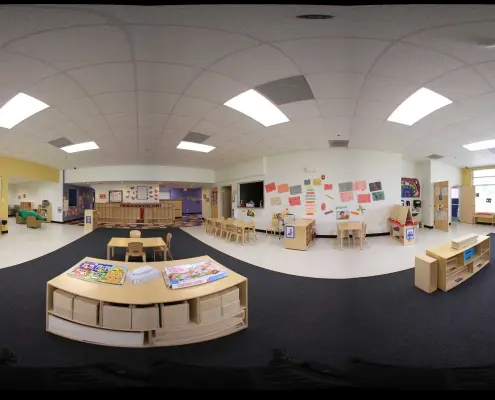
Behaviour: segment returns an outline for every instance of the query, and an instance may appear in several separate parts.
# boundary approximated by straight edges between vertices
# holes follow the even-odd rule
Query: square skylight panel
[[[215,149],[215,147],[198,143],[191,142],[185,141],[181,141],[177,147],[177,149],[187,150],[201,152],[208,153],[211,151]]]
[[[423,87],[418,90],[410,96],[394,110],[387,120],[391,122],[394,122],[410,126],[435,111],[452,103],[451,100],[435,92]]]
[[[49,107],[47,104],[30,96],[23,93],[19,93],[6,103],[0,110],[0,127],[10,129],[26,119],[39,112]]]
[[[482,150],[495,148],[495,139],[490,139],[492,140],[487,140],[473,143],[461,146],[463,147],[470,151],[477,151]]]
[[[73,153],[91,150],[98,149],[99,149],[98,145],[93,141],[89,142],[87,142],[76,144],[71,145],[63,147],[60,149],[68,153]]]

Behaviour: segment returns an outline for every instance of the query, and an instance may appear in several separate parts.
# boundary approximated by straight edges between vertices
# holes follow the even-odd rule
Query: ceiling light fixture
[[[401,103],[392,113],[388,118],[387,121],[394,122],[410,126],[435,111],[452,103],[451,100],[435,92],[423,87],[418,90]]]
[[[216,148],[215,147],[198,143],[183,141],[181,141],[177,147],[177,149],[188,150],[207,153],[208,153]]]
[[[47,104],[30,96],[23,93],[19,93],[6,103],[0,110],[0,127],[10,129],[31,116],[49,107]]]
[[[326,14],[308,14],[304,15],[298,15],[297,18],[301,19],[320,20],[326,19],[330,19],[334,18],[334,16]]]
[[[473,143],[461,146],[463,147],[470,151],[475,151],[488,149],[495,148],[495,139],[490,139],[492,140],[487,140]]]
[[[260,123],[266,127],[286,122],[290,120],[272,103],[266,98],[254,90],[250,89],[227,101],[224,105],[228,107],[236,110],[244,114]]]
[[[87,142],[76,144],[71,145],[63,147],[60,149],[68,153],[72,153],[86,151],[90,150],[99,149],[98,145],[93,141],[89,142]]]

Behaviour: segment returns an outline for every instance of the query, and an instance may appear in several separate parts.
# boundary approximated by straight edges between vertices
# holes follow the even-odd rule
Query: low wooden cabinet
[[[300,250],[307,250],[311,244],[313,240],[314,235],[313,234],[315,227],[315,220],[296,220],[291,222],[290,222],[285,225],[284,240],[284,244],[285,248],[289,249]]]
[[[167,287],[164,280],[161,276],[146,283],[134,285],[126,278],[122,286],[99,284],[74,278],[64,273],[47,282],[46,331],[70,339],[101,345],[125,347],[147,347],[180,345],[206,341],[222,337],[248,328],[248,290],[246,278],[222,266],[228,273],[227,277],[202,285],[174,290]],[[164,266],[171,266],[208,260],[213,261],[209,256],[163,262],[145,263],[160,270]],[[78,262],[90,261],[108,264],[126,265],[130,271],[144,265],[140,263],[126,263],[90,258],[86,258]]]

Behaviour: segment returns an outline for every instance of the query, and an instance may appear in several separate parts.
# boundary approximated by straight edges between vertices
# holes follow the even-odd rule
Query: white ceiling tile
[[[233,124],[228,127],[228,128],[238,132],[246,133],[254,131],[260,129],[260,126],[263,127],[260,123],[251,118],[243,116],[242,118]]]
[[[209,135],[218,135],[223,133],[232,131],[232,129],[230,128],[223,127],[210,121],[204,120],[200,120],[192,129],[192,131]]]
[[[368,75],[362,87],[361,99],[369,101],[379,101],[400,104],[408,97],[421,87],[420,86],[392,78],[381,76]]]
[[[116,113],[114,114],[107,114],[104,116],[107,121],[109,125],[112,129],[116,129],[124,127],[129,127],[135,129],[137,126],[137,119],[135,114]]]
[[[24,91],[25,93],[42,101],[51,106],[63,106],[66,102],[70,101],[74,98],[82,97],[86,96],[83,90],[71,79],[64,75],[60,74],[53,76],[47,77]]]
[[[92,97],[102,114],[121,113],[136,113],[136,92],[116,92],[114,93],[108,93],[96,95]]]
[[[132,63],[108,63],[81,68],[67,72],[68,74],[84,88],[87,93],[91,95],[102,93],[135,90],[134,73],[134,68]]]
[[[30,55],[64,70],[82,66],[110,62],[122,62],[131,60],[129,45],[123,32],[119,27],[111,26],[91,26],[87,27],[75,27],[61,31],[55,30],[32,35],[21,39],[7,46],[8,49]]]
[[[306,100],[303,101],[286,104],[279,106],[279,108],[291,121],[300,119],[313,117],[316,118],[321,117],[317,102],[314,100]]]
[[[322,73],[306,75],[306,78],[311,88],[316,99],[335,98],[359,98],[360,90],[365,78],[364,74],[349,73],[343,72],[324,72]]]
[[[259,43],[244,36],[228,32],[190,27],[171,26],[167,27],[151,26],[133,26],[128,28],[131,34],[135,50],[135,56],[138,61],[165,62],[188,65],[201,68],[205,68],[212,64],[219,59],[233,52],[250,47]]]
[[[485,63],[479,64],[474,67],[488,82],[491,86],[493,88],[495,88],[495,62],[489,62]]]
[[[262,45],[239,52],[226,57],[209,68],[209,69],[233,78],[245,84],[249,87],[253,87],[267,82],[301,74],[297,66],[278,49],[267,45]]]
[[[241,119],[243,115],[237,111],[229,107],[221,105],[215,109],[205,116],[205,120],[216,124],[222,126],[228,126],[232,124]]]
[[[137,69],[137,85],[139,90],[152,91],[158,91],[170,93],[182,93],[190,82],[195,78],[201,69],[185,66],[175,65],[163,63],[141,62],[136,63]]]
[[[344,99],[330,98],[328,99],[321,99],[317,101],[322,117],[328,118],[337,117],[352,117],[357,104],[357,100],[353,99]]]
[[[203,100],[197,98],[186,96],[182,96],[177,102],[173,111],[174,114],[179,115],[198,118],[202,118],[209,114],[212,110],[219,106],[217,104],[209,101]]]
[[[139,111],[145,113],[162,113],[166,114],[171,113],[175,104],[179,98],[179,95],[175,94],[155,92],[150,92],[138,91],[138,101]]]
[[[74,99],[69,99],[65,102],[57,107],[58,110],[79,125],[84,126],[86,122],[89,118],[95,118],[100,115],[101,115],[99,110],[92,99],[88,97],[81,97]]]
[[[186,135],[198,122],[200,118],[195,118],[176,115],[171,115],[167,123],[166,128],[168,130],[174,131]]]
[[[453,58],[426,48],[410,44],[398,43],[386,50],[386,52],[376,61],[370,73],[378,75],[386,76],[420,85],[440,76],[445,73],[462,67],[464,64],[458,61]]]
[[[138,118],[138,126],[145,128],[158,128],[163,131],[166,123],[169,116],[168,114],[146,113],[139,113]]]
[[[327,71],[336,72],[366,73],[380,53],[386,48],[389,43],[388,41],[348,38],[319,38],[317,39],[310,39],[296,40],[276,43],[275,46],[279,48],[294,61],[305,74],[319,73]]]
[[[367,118],[385,120],[389,117],[392,112],[396,109],[397,105],[392,103],[387,103],[372,101],[361,100],[358,104],[356,109],[355,118]]]
[[[184,94],[212,101],[217,103],[222,104],[241,93],[249,89],[249,87],[244,84],[234,80],[231,78],[208,71],[203,71],[191,84]]]

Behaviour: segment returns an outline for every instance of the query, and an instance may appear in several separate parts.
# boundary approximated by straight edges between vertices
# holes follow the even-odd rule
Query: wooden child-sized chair
[[[353,245],[355,248],[355,243],[356,239],[361,239],[361,235],[362,235],[363,243],[368,243],[366,239],[367,225],[368,224],[363,223],[362,226],[362,230],[353,230],[352,236],[353,241]]]
[[[269,231],[271,234],[272,232],[274,236],[276,232],[278,234],[280,233],[279,224],[279,220],[277,219],[272,219],[271,226],[270,226],[265,229],[266,235],[268,235]]]
[[[141,242],[129,242],[126,250],[125,261],[128,262],[130,256],[131,257],[141,257],[143,262],[146,262],[146,254],[143,249],[143,243]]]
[[[26,219],[26,223],[28,228],[32,228],[34,229],[41,228],[42,226],[42,221],[37,219],[33,216],[28,216]]]
[[[140,238],[141,236],[141,232],[138,230],[131,230],[130,233],[130,238]]]
[[[336,244],[341,247],[341,251],[343,251],[342,242],[343,244],[343,239],[348,239],[348,244],[350,247],[350,240],[349,231],[345,229],[343,230],[341,224],[339,223],[337,223],[337,231],[336,229],[337,235],[337,239]]]

